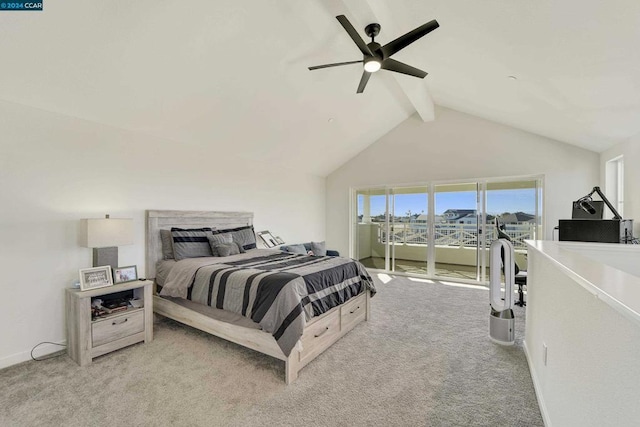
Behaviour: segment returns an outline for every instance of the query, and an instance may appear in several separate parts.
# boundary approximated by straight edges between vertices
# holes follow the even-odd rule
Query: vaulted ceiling
[[[536,0],[422,0],[242,0],[189,0],[44,1],[43,12],[0,12],[0,99],[202,147],[238,152],[240,156],[287,168],[298,167],[324,177],[417,111],[425,122],[434,119],[434,103],[599,152],[640,132],[640,2],[633,0]],[[383,44],[434,18],[441,27],[394,55],[396,59],[429,72],[424,80],[382,71],[373,75],[363,95],[355,93],[362,71],[361,64],[309,71],[310,65],[362,59],[359,51],[336,19],[339,14],[346,15],[365,40],[364,25],[378,21],[383,28],[376,40]]]

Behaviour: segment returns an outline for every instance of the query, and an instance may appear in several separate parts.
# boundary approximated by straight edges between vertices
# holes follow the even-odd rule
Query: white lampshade
[[[84,247],[97,248],[114,247],[133,244],[133,219],[116,219],[106,218],[104,219],[81,219],[81,226],[80,245]]]

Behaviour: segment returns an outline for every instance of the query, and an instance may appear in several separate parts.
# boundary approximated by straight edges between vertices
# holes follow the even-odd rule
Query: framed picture
[[[262,240],[268,248],[272,248],[278,245],[276,238],[272,235],[270,231],[262,231],[257,233],[257,234]]]
[[[121,283],[133,281],[138,279],[137,268],[134,264],[133,266],[119,267],[114,271],[114,281],[116,284]]]
[[[113,285],[113,281],[110,266],[103,266],[99,267],[89,268],[79,270],[80,282],[80,287],[81,291],[104,287]]]

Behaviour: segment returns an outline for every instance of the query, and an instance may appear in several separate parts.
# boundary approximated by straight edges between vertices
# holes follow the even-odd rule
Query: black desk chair
[[[524,301],[524,291],[523,287],[527,285],[527,272],[520,269],[514,257],[514,271],[515,275],[514,280],[515,285],[517,285],[518,289],[518,300],[514,304],[522,307],[526,305],[526,301]],[[512,243],[512,239],[503,230],[505,226],[500,224],[497,218],[495,218],[495,223],[499,240],[500,239],[505,239]],[[502,249],[501,254],[503,263],[504,265],[504,249]]]

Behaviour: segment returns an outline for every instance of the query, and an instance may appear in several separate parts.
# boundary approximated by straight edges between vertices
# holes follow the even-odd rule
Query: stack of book
[[[92,319],[95,319],[99,317],[103,317],[108,315],[122,311],[126,311],[128,307],[130,298],[121,298],[108,301],[104,302],[101,298],[93,298],[91,306]]]
[[[99,317],[104,316],[108,314],[101,306],[97,307],[91,307],[91,313],[92,319],[95,319]]]
[[[115,312],[123,311],[127,310],[128,302],[126,301],[115,301],[113,302],[107,303],[102,306],[102,309],[108,314],[117,313]]]

